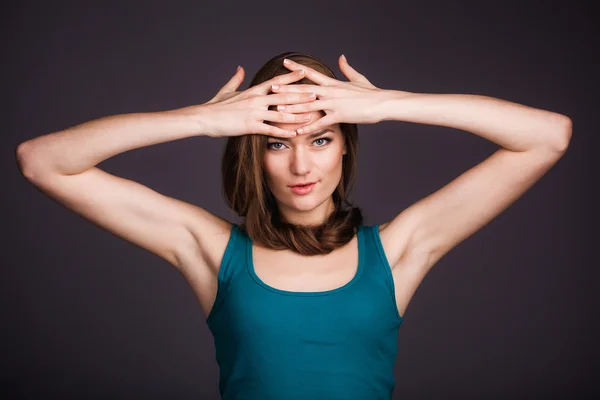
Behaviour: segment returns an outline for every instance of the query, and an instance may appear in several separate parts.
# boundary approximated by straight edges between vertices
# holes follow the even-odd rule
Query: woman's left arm
[[[350,82],[343,82],[326,76],[309,67],[293,62],[283,64],[290,70],[305,68],[307,78],[317,85],[290,85],[274,89],[277,93],[294,92],[315,92],[320,100],[288,106],[286,112],[296,113],[322,110],[326,112],[325,116],[297,130],[302,135],[339,122],[354,123],[375,123],[385,120],[393,120],[450,127],[473,133],[496,143],[501,146],[496,152],[440,189],[403,210],[390,221],[380,226],[381,237],[391,269],[410,270],[411,276],[422,277],[444,255],[459,243],[483,227],[507,208],[537,182],[564,154],[571,139],[572,123],[567,116],[486,96],[461,94],[424,94],[377,88],[363,75],[350,66],[343,55],[339,60],[339,67]]]
[[[554,150],[555,155],[563,153],[567,148],[571,135],[571,121],[567,116],[487,96],[463,94],[428,94],[412,93],[393,90],[381,91],[382,101],[377,105],[381,120],[393,120],[450,127],[470,132],[489,140],[511,151],[520,152],[536,149]]]
[[[485,160],[464,173],[437,191],[405,209],[385,226],[387,238],[389,244],[404,243],[403,248],[391,251],[390,265],[400,262],[402,258],[418,255],[427,255],[415,258],[426,261],[419,268],[429,269],[452,248],[483,227],[507,208],[537,182],[561,157],[567,149],[571,137],[572,123],[567,116],[485,96],[460,94],[421,94],[387,90],[381,92],[383,97],[377,109],[382,120],[395,120],[450,127],[470,132],[494,142],[502,147]],[[410,238],[406,239],[407,227],[411,227]]]

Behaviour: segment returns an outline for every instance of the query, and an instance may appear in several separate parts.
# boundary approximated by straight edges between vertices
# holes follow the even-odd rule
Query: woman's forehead
[[[337,124],[320,129],[316,132],[298,135],[294,137],[290,138],[286,138],[282,137],[272,138],[273,140],[290,142],[307,141],[313,140],[314,138],[322,136],[328,133],[335,135],[341,135],[338,128],[336,129]]]

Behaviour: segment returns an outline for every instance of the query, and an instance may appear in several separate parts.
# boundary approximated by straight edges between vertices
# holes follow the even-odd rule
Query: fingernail
[[[240,70],[241,66],[238,65],[236,71],[237,72]]]
[[[347,60],[345,55],[343,54],[342,53],[342,58],[345,60]]]
[[[289,64],[292,62],[286,58],[283,62],[285,63],[283,64]]]
[[[273,84],[272,87],[272,89],[279,89],[280,86],[277,84]]]
[[[303,131],[303,129],[301,128],[296,130],[297,134],[301,134]]]

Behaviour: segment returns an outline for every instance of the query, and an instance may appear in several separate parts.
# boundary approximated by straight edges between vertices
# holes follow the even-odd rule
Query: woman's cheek
[[[267,185],[270,189],[273,193],[273,191],[277,192],[281,190],[281,186],[285,184],[285,179],[283,176],[279,176],[277,172],[283,171],[282,166],[277,165],[277,163],[270,159],[266,157],[264,165],[267,183]]]
[[[327,158],[322,161],[324,161],[320,166],[320,170],[329,174],[336,172],[336,171],[342,167],[341,157],[337,157],[332,154],[332,156]]]

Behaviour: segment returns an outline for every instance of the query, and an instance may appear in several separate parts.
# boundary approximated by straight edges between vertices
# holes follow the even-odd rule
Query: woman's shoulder
[[[193,237],[193,244],[186,254],[181,256],[183,262],[195,265],[202,264],[214,273],[217,273],[225,250],[232,235],[239,231],[238,225],[205,210],[201,210],[189,223],[189,229]]]

